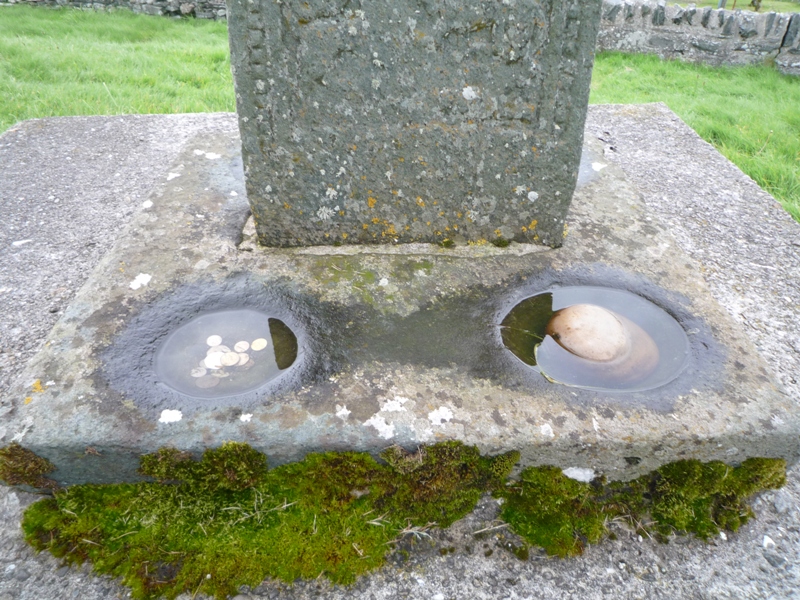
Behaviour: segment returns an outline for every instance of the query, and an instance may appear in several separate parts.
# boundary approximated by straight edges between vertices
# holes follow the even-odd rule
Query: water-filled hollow
[[[233,396],[256,390],[276,378],[297,359],[298,345],[296,336],[285,323],[260,311],[249,309],[231,309],[201,314],[173,331],[165,339],[155,354],[154,369],[160,382],[170,388],[190,397],[212,399]]]
[[[677,378],[686,366],[690,355],[689,341],[681,325],[663,309],[642,297],[624,290],[592,286],[575,286],[549,289],[519,302],[504,318],[501,324],[501,336],[504,344],[517,358],[539,372],[552,382],[590,390],[634,392],[650,390],[664,385]],[[615,360],[590,360],[567,349],[553,332],[554,317],[573,307],[587,305],[610,311],[613,320],[625,331],[630,347]],[[607,343],[606,339],[599,339],[600,344]]]

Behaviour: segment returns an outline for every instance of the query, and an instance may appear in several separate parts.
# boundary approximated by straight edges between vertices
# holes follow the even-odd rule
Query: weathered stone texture
[[[450,238],[479,242],[501,238],[560,246],[578,168],[601,1],[515,0],[407,0],[374,4],[328,0],[274,2],[234,0],[229,5],[230,40],[248,190],[261,244],[287,246],[342,243],[435,242]]]
[[[692,3],[685,9],[677,5],[668,6],[664,0],[640,2],[625,0],[604,0],[601,27],[597,39],[597,50],[614,50],[630,52],[658,54],[661,58],[670,59],[676,58],[716,65],[733,65],[756,64],[775,59],[779,69],[788,74],[800,74],[800,15],[769,13],[755,13],[746,11],[705,8],[699,9]]]

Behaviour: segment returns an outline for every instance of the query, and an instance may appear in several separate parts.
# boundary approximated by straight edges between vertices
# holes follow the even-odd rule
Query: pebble
[[[56,570],[55,575],[59,577],[63,577],[67,575],[68,574],[70,570],[69,566],[64,565]]]
[[[28,579],[31,575],[27,570],[23,568],[18,568],[20,569],[16,569],[15,578],[19,581],[24,581]]]
[[[779,568],[786,563],[786,559],[776,553],[768,551],[764,551],[764,557],[770,565],[775,568]]]

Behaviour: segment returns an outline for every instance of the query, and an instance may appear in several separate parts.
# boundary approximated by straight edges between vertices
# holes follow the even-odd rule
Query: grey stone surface
[[[367,243],[438,242],[448,238],[475,241],[499,238],[559,246],[577,174],[601,0],[534,0],[485,3],[478,0],[403,0],[386,4],[288,0],[278,3],[231,0],[229,33],[248,194],[260,242],[271,247]]]
[[[510,598],[563,599],[736,598],[741,600],[794,599],[800,584],[800,475],[794,467],[784,490],[764,495],[753,504],[757,518],[734,534],[705,543],[691,538],[677,538],[667,545],[638,537],[618,523],[610,524],[618,537],[589,548],[582,557],[563,561],[534,554],[522,563],[503,547],[509,540],[501,530],[479,544],[473,543],[471,533],[491,524],[497,508],[485,500],[474,514],[445,532],[434,532],[435,544],[418,543],[408,562],[396,560],[348,588],[332,587],[324,581],[298,582],[292,586],[269,582],[243,593],[255,599],[387,600],[397,598]],[[800,259],[800,230],[775,201],[709,146],[698,141],[694,133],[663,106],[631,107],[590,107],[586,138],[603,138],[605,149],[594,162],[613,162],[624,170],[627,181],[636,189],[653,220],[663,221],[683,252],[703,260],[706,267],[702,274],[716,300],[739,322],[793,399],[800,397],[800,350],[790,346],[797,339]],[[36,555],[23,543],[18,525],[22,510],[38,497],[0,486],[0,599],[31,600],[74,598],[96,600],[127,597],[127,590],[107,578],[91,576],[86,568],[61,570],[59,561],[46,554]],[[71,279],[74,293],[88,275],[86,266],[76,261],[41,261],[15,284],[31,292],[27,314],[50,319],[47,291],[48,279],[62,273]],[[114,217],[107,214],[102,188],[82,205],[82,212],[59,221],[65,228],[78,227],[80,219],[93,221],[99,230],[113,225]],[[47,169],[30,179],[25,171],[12,175],[18,186],[31,179],[47,190],[65,185],[66,180],[51,179]],[[69,181],[76,185],[91,180],[95,168],[91,162],[76,161]],[[25,582],[2,577],[11,564],[32,574]],[[3,216],[24,215],[29,207],[17,204],[3,204]],[[5,282],[10,273],[10,253],[0,253],[0,276]],[[33,346],[44,343],[47,330],[29,329]],[[180,116],[158,116],[156,128],[168,129]],[[121,137],[115,146],[122,154],[135,146],[131,137]],[[130,187],[146,183],[151,175],[143,173],[128,178]],[[62,249],[80,248],[82,240],[70,237],[62,241]],[[204,131],[202,122],[184,122],[184,130]],[[786,559],[778,568],[772,566],[766,554]],[[0,338],[8,340],[8,322],[0,322]],[[441,557],[438,548],[456,546],[458,551]],[[235,128],[234,115],[226,115],[230,128]]]
[[[662,1],[657,4],[649,0],[624,3],[626,10],[621,10],[623,0],[605,0],[600,30],[597,37],[597,49],[656,54],[662,58],[687,60],[719,65],[760,64],[774,59],[777,67],[786,74],[800,74],[800,57],[798,47],[800,40],[800,15],[773,13],[755,13],[747,11],[705,8],[699,10],[691,3],[687,9]]]
[[[781,391],[741,329],[711,296],[700,274],[711,267],[706,256],[691,257],[672,239],[672,228],[651,213],[617,167],[604,157],[590,164],[596,176],[576,193],[566,245],[556,250],[518,243],[503,249],[484,244],[445,249],[425,244],[336,248],[266,249],[256,246],[252,229],[241,230],[247,216],[236,132],[223,129],[191,138],[112,250],[108,252],[5,398],[3,441],[16,440],[56,463],[59,482],[114,481],[134,479],[139,455],[167,444],[196,452],[226,440],[244,440],[266,453],[274,464],[300,459],[309,451],[355,449],[376,453],[394,442],[410,447],[443,439],[460,439],[489,453],[520,449],[523,463],[593,468],[615,479],[629,478],[685,456],[738,462],[749,456],[797,457],[800,426],[796,398]],[[690,334],[692,356],[689,366],[676,381],[651,392],[619,394],[594,392],[549,384],[503,349],[498,324],[517,301],[550,287],[572,284],[604,285],[632,290],[666,308]],[[239,306],[260,307],[285,320],[298,334],[300,359],[271,388],[223,399],[202,401],[173,392],[159,383],[151,363],[163,336],[200,312]],[[603,157],[605,142],[593,135],[588,153]],[[705,148],[696,137],[685,138],[686,146]]]

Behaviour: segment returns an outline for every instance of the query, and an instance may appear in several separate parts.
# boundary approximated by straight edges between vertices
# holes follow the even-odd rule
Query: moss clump
[[[55,466],[48,460],[39,456],[15,442],[0,449],[0,479],[11,485],[27,485],[38,488],[53,489],[57,487],[57,482],[43,476],[55,470]]]
[[[706,463],[694,460],[677,461],[630,482],[615,482],[608,484],[601,480],[583,483],[565,477],[559,468],[549,467],[528,468],[523,471],[519,481],[498,493],[506,499],[501,516],[520,535],[531,544],[543,547],[548,553],[563,556],[579,555],[587,543],[596,543],[607,533],[606,522],[622,516],[643,531],[652,531],[663,540],[671,533],[693,533],[703,539],[718,534],[721,528],[735,531],[753,515],[746,502],[747,498],[757,492],[781,487],[785,482],[785,461],[778,459],[747,459],[739,467],[731,467],[717,461]]]
[[[499,248],[505,248],[509,246],[510,245],[510,241],[504,238],[500,237],[497,238],[491,241],[492,245]]]
[[[92,561],[95,571],[121,577],[137,599],[201,592],[222,598],[234,594],[240,585],[256,586],[267,576],[287,581],[324,575],[336,583],[351,583],[360,575],[382,564],[391,549],[403,536],[434,524],[445,526],[470,512],[483,491],[500,488],[518,457],[516,452],[494,458],[481,456],[477,450],[454,441],[418,449],[414,454],[395,447],[384,453],[385,465],[365,453],[325,453],[308,455],[303,461],[267,470],[266,458],[245,444],[230,443],[206,452],[199,461],[175,449],[163,449],[142,458],[140,471],[158,482],[116,485],[81,485],[57,492],[53,499],[33,504],[26,512],[22,525],[27,539],[36,549],[49,551],[71,563]]]
[[[439,246],[443,248],[450,249],[455,247],[456,245],[455,241],[449,238],[447,238],[439,242]]]

